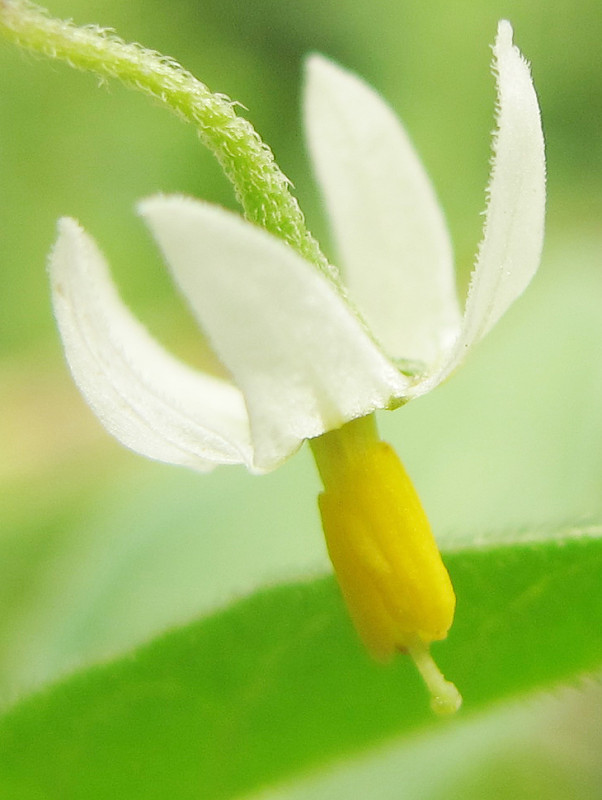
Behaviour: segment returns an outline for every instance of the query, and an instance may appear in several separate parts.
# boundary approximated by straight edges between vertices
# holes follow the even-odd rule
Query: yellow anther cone
[[[358,419],[313,441],[312,447],[325,490],[320,496],[319,503],[328,550],[344,597],[355,625],[369,652],[380,661],[389,661],[396,651],[408,652],[414,660],[433,698],[432,707],[439,712],[446,713],[458,709],[461,699],[454,685],[444,679],[430,656],[429,645],[432,641],[444,639],[452,623],[455,609],[455,594],[426,516],[416,492],[395,451],[378,437],[373,416]]]

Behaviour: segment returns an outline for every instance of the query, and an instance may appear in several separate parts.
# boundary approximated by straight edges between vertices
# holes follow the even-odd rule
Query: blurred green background
[[[98,80],[1,44],[0,52],[0,256],[3,267],[0,308],[0,698],[4,703],[80,664],[110,657],[166,628],[233,600],[258,584],[328,569],[314,504],[319,482],[305,450],[275,474],[258,479],[234,467],[203,476],[144,461],[111,441],[82,402],[64,364],[51,313],[44,265],[59,215],[73,215],[100,241],[125,297],[153,332],[188,362],[197,364],[195,329],[133,208],[138,199],[158,191],[188,193],[236,208],[231,189],[191,129],[148,100],[114,84],[97,88]],[[304,148],[300,112],[303,55],[315,49],[361,74],[388,99],[404,120],[438,190],[454,239],[460,293],[464,291],[481,229],[495,95],[489,64],[498,18],[511,19],[516,42],[532,64],[546,134],[549,180],[548,230],[542,267],[531,288],[456,377],[432,395],[381,420],[383,431],[398,447],[416,481],[441,543],[445,546],[519,527],[598,523],[602,509],[602,322],[600,310],[602,295],[602,73],[600,55],[602,7],[597,0],[444,2],[327,0],[251,0],[178,0],[170,5],[156,0],[55,0],[52,14],[115,28],[121,36],[173,56],[215,90],[239,100],[293,183],[311,228],[334,259]],[[586,700],[574,693],[490,716],[488,749],[465,736],[448,784],[458,797],[601,797],[601,694],[590,686]],[[513,747],[516,726],[524,732]]]

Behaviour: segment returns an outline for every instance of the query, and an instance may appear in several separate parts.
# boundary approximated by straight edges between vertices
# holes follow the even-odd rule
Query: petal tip
[[[308,70],[319,69],[323,67],[327,66],[332,63],[329,58],[328,58],[315,50],[313,52],[309,53],[305,56],[305,69]]]
[[[177,218],[191,209],[201,205],[200,201],[181,195],[165,195],[160,193],[143,199],[136,204],[136,212],[143,220],[148,228],[156,235],[157,226],[163,222]]]
[[[315,51],[307,53],[304,58],[304,69],[311,69],[315,64],[320,62],[324,57],[319,53]]]
[[[510,48],[513,44],[513,29],[511,23],[507,20],[503,19],[498,22],[496,41],[496,47]]]
[[[85,232],[79,222],[73,218],[65,216],[58,219],[57,224],[57,236],[48,256],[47,268],[51,279],[53,288],[56,288],[59,282],[59,276],[67,270],[72,262],[70,255],[77,252],[81,247],[85,237]]]
[[[340,88],[341,82],[349,75],[348,71],[344,69],[331,59],[317,52],[314,52],[307,55],[305,62],[305,80],[306,86],[313,84],[318,86],[323,91],[329,89],[335,91]]]
[[[307,74],[315,72],[323,69],[327,69],[332,63],[328,58],[317,52],[311,52],[306,55],[304,65],[305,70]]]
[[[160,193],[150,196],[139,201],[136,205],[136,211],[138,215],[144,219],[147,223],[165,214],[186,210],[196,209],[197,211],[212,207],[212,204],[185,195],[175,194],[165,194]]]
[[[62,216],[57,221],[57,232],[58,238],[81,236],[84,232],[82,227],[76,219],[68,216]]]
[[[148,217],[157,208],[164,206],[166,202],[169,202],[172,198],[161,193],[158,193],[142,199],[137,202],[135,207],[136,213],[144,219]]]

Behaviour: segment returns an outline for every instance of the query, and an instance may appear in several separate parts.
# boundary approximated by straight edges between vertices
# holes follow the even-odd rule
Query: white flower
[[[435,195],[404,130],[384,101],[360,80],[320,56],[309,59],[305,110],[310,149],[334,230],[349,295],[280,240],[223,209],[183,197],[156,197],[141,203],[139,210],[156,238],[176,280],[218,356],[233,378],[231,382],[194,371],[165,352],[133,317],[118,297],[102,257],[91,238],[73,221],[64,218],[50,264],[55,312],[71,370],[87,401],[110,432],[125,445],[147,457],[204,470],[220,463],[243,463],[256,472],[269,471],[290,456],[302,442],[380,408],[393,408],[436,387],[463,359],[468,349],[484,336],[529,283],[538,266],[543,237],[545,184],[544,149],[537,101],[526,62],[513,44],[510,23],[501,22],[493,51],[498,91],[498,121],[484,230],[463,315],[458,310],[448,234]]]

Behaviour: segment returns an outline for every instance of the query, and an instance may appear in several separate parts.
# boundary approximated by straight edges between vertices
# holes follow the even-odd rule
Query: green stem
[[[290,182],[276,164],[271,150],[260,138],[250,123],[236,114],[233,101],[223,95],[214,93],[174,61],[139,45],[124,42],[108,32],[93,26],[77,27],[69,22],[52,18],[43,10],[24,0],[0,0],[0,35],[26,49],[67,63],[77,69],[93,72],[102,77],[116,78],[124,84],[158,100],[184,119],[195,125],[204,144],[213,152],[233,186],[248,219],[288,242],[297,252],[320,268],[330,278],[337,281],[336,271],[328,263],[315,240],[305,226],[303,215],[296,200],[289,191]]]

